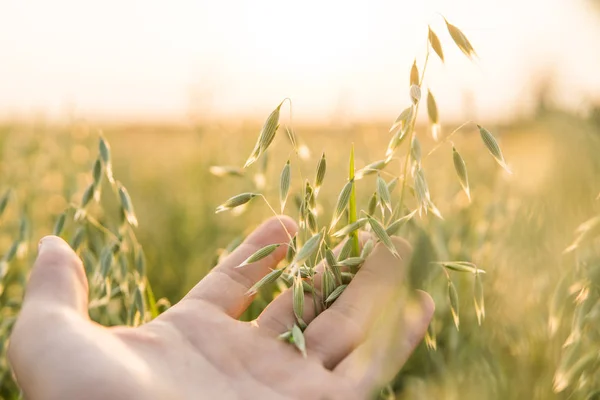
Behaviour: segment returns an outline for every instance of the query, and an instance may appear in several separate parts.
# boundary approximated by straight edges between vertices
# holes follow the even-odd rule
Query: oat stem
[[[415,126],[420,102],[418,102],[415,107],[415,116],[412,121],[411,126],[411,136],[408,142],[407,150],[404,164],[402,172],[403,179],[402,181],[400,201],[396,210],[391,216],[391,221],[395,217],[396,211],[401,212],[404,205],[404,199],[406,188],[407,177],[408,171],[408,166],[410,158],[411,147],[415,134]],[[426,45],[427,50],[424,64],[423,69],[419,83],[419,87],[421,87],[424,79],[428,63],[430,52],[429,40],[427,40]]]
[[[287,229],[284,223],[282,222],[280,213],[277,213],[271,205],[263,194],[258,194],[264,201],[268,207],[270,209],[281,225],[286,233],[290,242],[291,242],[293,238],[292,236]]]
[[[440,142],[430,151],[428,153],[422,160],[423,161],[443,145],[448,142],[450,141],[451,137],[468,124],[472,123],[474,122],[470,120],[462,124],[451,132],[444,140]]]
[[[91,216],[87,214],[84,216],[88,223],[89,223],[102,232],[106,234],[112,238],[114,240],[119,243],[121,242],[121,239],[111,231],[107,228],[102,225],[101,223]]]

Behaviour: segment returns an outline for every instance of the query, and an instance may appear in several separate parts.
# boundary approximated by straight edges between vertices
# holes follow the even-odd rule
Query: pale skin
[[[229,256],[200,282],[177,304],[154,320],[137,328],[121,327],[105,328],[91,321],[88,315],[88,284],[79,258],[62,239],[50,236],[42,239],[37,260],[32,270],[22,310],[10,340],[9,359],[19,384],[28,399],[367,399],[396,374],[424,335],[433,313],[433,302],[427,294],[420,292],[411,297],[397,295],[403,286],[405,266],[410,257],[410,246],[403,239],[393,239],[402,260],[394,258],[382,244],[377,245],[350,285],[331,307],[316,316],[308,293],[305,310],[307,359],[292,345],[277,338],[294,324],[291,292],[285,292],[276,298],[254,322],[242,322],[237,320],[251,302],[248,289],[284,257],[286,249],[282,246],[268,258],[241,268],[234,268],[258,249],[268,244],[288,242],[288,234],[296,230],[296,224],[286,216],[268,220],[259,227]]]

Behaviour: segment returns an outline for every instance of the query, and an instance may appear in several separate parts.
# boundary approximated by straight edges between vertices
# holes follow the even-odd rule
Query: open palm
[[[177,304],[154,320],[137,328],[119,327],[105,328],[89,320],[87,310],[88,286],[80,260],[65,242],[55,236],[42,239],[38,259],[32,271],[23,307],[10,341],[9,358],[18,381],[27,399],[367,399],[398,371],[423,336],[433,312],[433,303],[427,294],[419,293],[415,302],[399,295],[411,248],[404,240],[393,238],[402,260],[395,259],[384,246],[377,246],[349,286],[331,307],[315,317],[313,307],[305,307],[307,358],[303,357],[294,347],[277,339],[280,334],[288,330],[294,323],[291,292],[285,292],[276,298],[254,322],[242,322],[237,320],[253,299],[247,295],[248,289],[277,265],[284,255],[283,247],[259,262],[235,269],[241,262],[263,246],[287,241],[287,231],[294,232],[297,228],[291,218],[270,219],[259,227],[226,259],[201,281]]]

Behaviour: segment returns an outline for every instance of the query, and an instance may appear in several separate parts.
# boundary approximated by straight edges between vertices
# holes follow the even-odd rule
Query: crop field
[[[471,399],[494,398],[521,399],[598,399],[600,395],[600,253],[596,239],[599,223],[592,218],[600,214],[600,127],[592,121],[552,111],[534,118],[485,127],[496,136],[512,175],[504,171],[489,154],[474,123],[467,125],[452,138],[467,167],[471,201],[467,197],[455,173],[451,143],[432,140],[427,124],[417,123],[415,129],[422,151],[421,161],[432,198],[444,219],[429,213],[415,216],[396,233],[408,239],[414,250],[408,278],[411,286],[431,293],[437,308],[427,337],[383,395],[387,399]],[[72,244],[79,239],[79,251],[91,281],[91,317],[106,325],[141,323],[179,299],[213,267],[222,253],[273,212],[261,201],[253,201],[241,210],[215,214],[215,208],[234,195],[261,189],[261,194],[278,210],[281,168],[292,159],[292,190],[302,191],[301,175],[312,180],[322,153],[326,155],[327,171],[319,196],[318,223],[330,222],[339,192],[347,180],[349,155],[353,143],[356,171],[381,158],[390,139],[389,123],[338,126],[295,125],[299,147],[311,149],[297,156],[281,128],[268,154],[239,175],[223,177],[215,166],[243,167],[263,122],[217,123],[196,126],[96,125],[75,121],[69,124],[22,123],[0,126],[0,189],[6,202],[0,221],[0,254],[4,254],[0,279],[0,398],[15,399],[20,396],[8,368],[5,353],[10,329],[20,306],[25,278],[36,254],[37,240],[52,231],[66,209],[61,236]],[[99,128],[110,147],[110,167],[120,186],[101,179],[99,192],[78,221],[75,214],[87,187],[95,181],[92,169],[98,156]],[[459,302],[449,301],[446,276],[436,261],[465,260],[481,269],[485,319],[474,302],[473,273],[450,271]],[[386,181],[399,176],[399,184],[389,192],[394,202],[401,196],[402,169],[407,146],[405,142],[381,175]],[[376,186],[376,173],[355,181],[357,208],[366,210]],[[126,209],[119,188],[125,186],[139,224],[120,229],[120,207]],[[243,318],[253,319],[277,290],[260,294]],[[115,235],[122,241],[104,272],[104,249]],[[404,202],[409,211],[418,208],[418,195],[408,183]],[[290,196],[285,212],[297,218],[298,209]],[[120,294],[103,302],[105,294],[121,284]],[[443,126],[442,132],[452,131],[456,126]],[[455,326],[454,314],[460,317],[459,329]]]

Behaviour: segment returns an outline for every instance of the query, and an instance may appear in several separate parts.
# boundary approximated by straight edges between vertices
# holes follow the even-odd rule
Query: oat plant
[[[444,148],[451,152],[459,185],[470,202],[472,195],[468,177],[467,165],[451,138],[469,124],[477,128],[483,145],[503,170],[510,172],[498,143],[490,131],[469,121],[445,135],[441,127],[438,107],[431,87],[427,87],[426,104],[430,132],[435,144],[428,152],[423,150],[415,127],[425,85],[426,70],[433,52],[442,63],[445,57],[441,42],[433,29],[428,27],[426,58],[419,70],[416,59],[410,70],[407,104],[389,128],[389,144],[382,152],[384,156],[359,169],[355,168],[355,152],[361,152],[361,148],[350,146],[347,179],[338,183],[326,178],[331,167],[324,152],[319,159],[313,176],[303,176],[301,167],[306,161],[307,150],[301,148],[300,140],[291,123],[291,100],[284,99],[270,114],[263,125],[253,149],[242,168],[218,166],[211,167],[211,173],[220,176],[249,176],[253,174],[254,190],[233,196],[217,207],[216,212],[233,211],[259,200],[276,215],[281,212],[297,216],[299,230],[295,236],[288,235],[288,242],[271,245],[259,250],[239,266],[241,268],[270,254],[276,246],[286,246],[289,254],[284,261],[251,289],[251,294],[262,291],[268,299],[285,288],[292,288],[296,321],[282,337],[297,347],[300,352],[306,353],[302,332],[306,325],[301,317],[305,307],[314,307],[316,314],[327,309],[344,290],[361,267],[375,243],[382,243],[394,256],[399,257],[390,237],[414,226],[414,218],[444,218],[432,199],[423,165],[426,158]],[[425,267],[442,270],[454,326],[459,327],[459,294],[452,279],[453,274],[466,274],[473,279],[473,296],[477,320],[482,323],[485,316],[483,289],[484,271],[471,261],[461,260],[440,260]],[[291,156],[282,167],[278,184],[267,185],[264,178],[267,160],[280,127],[282,105],[288,100],[290,104],[289,126],[284,129],[291,148]],[[455,45],[470,59],[477,56],[471,44],[461,30],[444,19],[446,28]],[[320,189],[325,184],[340,191],[332,209],[325,212]],[[320,304],[304,304],[304,292],[312,292],[320,291]],[[270,187],[278,187],[279,206],[270,204],[266,195]],[[359,245],[359,233],[367,231],[370,238],[361,249]],[[430,331],[425,340],[430,348],[436,348],[435,335]],[[359,204],[358,199],[367,196],[356,196],[360,190],[370,198],[367,204]],[[340,253],[336,256],[330,249],[343,242]],[[323,273],[317,275],[314,268],[321,263],[324,267]],[[369,184],[367,176],[375,176],[375,187]],[[257,163],[261,167],[255,172],[251,171]],[[294,199],[292,208],[288,199],[291,195]],[[320,279],[319,285],[315,285],[316,279]]]
[[[134,229],[138,223],[131,198],[123,184],[116,180],[113,173],[110,147],[105,138],[99,137],[98,155],[90,169],[89,184],[83,191],[79,202],[70,204],[56,219],[51,233],[65,239],[82,259],[89,284],[89,314],[93,320],[105,326],[122,325],[136,326],[155,317],[170,306],[166,299],[155,300],[150,284],[146,277],[146,261],[142,247],[137,240]],[[29,269],[36,251],[29,251],[32,246],[28,201],[20,198],[11,190],[6,190],[0,198],[0,219],[3,234],[9,234],[15,238],[0,258],[0,399],[21,399],[22,395],[13,379],[7,362],[6,353],[11,330],[19,312]]]

